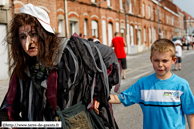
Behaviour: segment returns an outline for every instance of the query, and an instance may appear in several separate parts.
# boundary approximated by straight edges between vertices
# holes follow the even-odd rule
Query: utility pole
[[[15,12],[14,11],[14,0],[12,0],[12,11],[13,9],[12,13],[12,17],[13,17]]]
[[[128,4],[127,0],[125,0],[125,23],[126,33],[125,38],[126,36],[125,40],[126,38],[125,42],[128,43],[127,40],[128,31],[127,24],[127,4]],[[128,54],[128,49],[129,45],[127,45],[127,52]]]
[[[66,38],[70,37],[69,36],[69,31],[67,30],[69,30],[68,26],[68,22],[67,9],[67,0],[64,0],[64,8],[65,18],[66,28],[65,26],[66,30]]]
[[[160,32],[159,19],[159,1],[157,1],[157,14],[158,26],[158,39],[160,39]]]

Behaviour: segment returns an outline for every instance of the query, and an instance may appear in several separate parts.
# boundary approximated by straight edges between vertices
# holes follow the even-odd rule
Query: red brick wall
[[[107,1],[101,0],[96,0],[96,5],[92,4],[90,0],[75,0],[77,1],[67,0],[67,12],[68,18],[76,17],[79,21],[79,33],[84,33],[84,19],[87,18],[88,22],[88,31],[87,38],[92,37],[92,31],[91,24],[92,20],[96,20],[98,23],[98,37],[101,42],[103,41],[102,36],[102,20],[106,20],[106,26],[107,44],[108,42],[108,23],[111,22],[113,26],[113,35],[116,30],[116,24],[117,18],[119,21],[119,27],[121,24],[126,25],[124,9],[125,7],[125,0],[123,0],[123,11],[120,10],[120,5],[119,0],[111,0],[111,8],[108,8]],[[134,29],[134,39],[136,46],[137,44],[136,40],[137,38],[135,27],[136,25],[141,31],[142,43],[144,40],[144,28],[146,28],[146,39],[145,46],[150,46],[149,37],[149,27],[156,29],[156,39],[158,39],[158,30],[157,9],[157,5],[150,0],[132,0],[132,9],[133,14],[129,14],[129,6],[127,12],[127,22],[129,25],[133,25]],[[57,20],[58,15],[63,15],[65,18],[64,7],[64,0],[18,0],[15,4],[15,12],[19,12],[21,7],[28,2],[40,7],[46,10],[50,17],[52,29],[53,27],[58,32],[58,18]],[[166,10],[163,7],[159,6],[160,12],[160,27],[164,34],[165,38],[171,38],[172,35],[174,35],[174,31],[176,27],[179,27],[179,21],[178,23],[179,18]],[[146,4],[145,5],[145,17],[143,17],[142,7],[142,3]],[[148,5],[151,9],[151,19],[149,19],[148,14]],[[174,4],[171,4],[167,7],[175,11],[179,9],[174,10]],[[174,25],[170,24],[172,23],[171,19],[173,15],[174,19]],[[168,25],[166,20],[167,14],[169,18]],[[10,0],[10,5],[12,1]],[[124,37],[126,41],[126,37],[124,36]],[[126,27],[125,32],[126,34]],[[11,15],[11,9],[10,12]]]

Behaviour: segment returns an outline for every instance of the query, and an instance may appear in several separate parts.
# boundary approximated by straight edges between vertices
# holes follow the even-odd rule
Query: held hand
[[[94,103],[94,111],[98,114],[99,114],[99,110],[98,109],[100,104],[101,103],[95,100]]]

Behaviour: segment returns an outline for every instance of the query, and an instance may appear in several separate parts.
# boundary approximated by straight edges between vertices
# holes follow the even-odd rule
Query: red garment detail
[[[124,46],[124,41],[123,37],[116,37],[112,39],[113,47],[114,47],[114,51],[118,59],[122,58],[126,58],[126,54],[124,48],[125,44]]]
[[[113,68],[112,65],[109,65],[109,67],[111,68],[107,69],[107,75],[109,76],[112,72]]]
[[[55,112],[57,105],[57,77],[58,79],[57,71],[52,71],[54,70],[50,71],[50,73],[47,80],[47,97],[50,104],[54,110]]]
[[[92,106],[88,109],[88,111],[92,110],[94,108],[94,104],[96,100],[96,96],[94,99],[93,97],[93,102]]]
[[[119,64],[120,66],[121,71],[122,70],[121,59],[118,59]]]
[[[6,107],[7,111],[8,117],[10,121],[15,121],[13,117],[14,115],[14,111],[12,107],[13,106],[8,106]]]
[[[16,75],[17,74],[13,73],[9,86],[8,93],[7,91],[7,96],[6,101],[7,99],[8,104],[12,104],[16,94],[17,86],[17,82]]]
[[[81,38],[76,32],[71,36]]]

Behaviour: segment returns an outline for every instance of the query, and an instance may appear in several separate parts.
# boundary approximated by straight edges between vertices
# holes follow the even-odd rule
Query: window
[[[141,30],[140,29],[136,31],[138,31],[138,45],[141,45],[142,43],[141,34]]]
[[[174,25],[174,15],[172,18],[172,25]]]
[[[92,36],[96,36],[98,39],[98,22],[94,20],[92,22]]]
[[[153,19],[155,22],[155,8],[153,8]]]
[[[119,0],[120,8],[120,10],[123,10],[123,4],[122,0]]]
[[[116,32],[119,32],[119,22],[116,22]]]
[[[107,0],[107,6],[110,7],[111,5],[111,4],[110,0]]]
[[[108,41],[109,45],[110,46],[113,38],[113,34],[112,23],[108,23],[108,39],[109,43]]]
[[[130,1],[129,4],[129,13],[133,14],[131,13],[133,13],[132,10],[132,1]]]
[[[145,16],[145,6],[143,2],[142,7],[142,12],[144,18]]]
[[[104,20],[102,20],[102,30],[103,44],[106,45],[107,45],[107,41],[106,30],[106,21]]]
[[[124,28],[121,28],[121,37],[125,38],[124,37]]]
[[[79,33],[79,21],[76,17],[73,17],[69,18],[69,20],[70,26],[69,24],[70,28],[69,31],[70,29],[70,35],[72,35],[76,32],[78,35]]]
[[[84,19],[84,35],[88,36],[87,35],[87,31],[88,25],[88,20],[86,19]]]
[[[70,22],[70,35],[73,35],[75,32],[75,22]]]
[[[57,20],[58,18],[58,31],[59,35],[57,36],[61,37],[64,37],[65,35],[65,30],[64,17],[63,15],[58,15]]]
[[[133,26],[131,24],[130,28],[131,34],[131,44],[133,47],[134,43],[134,35],[133,30]]]
[[[153,43],[156,39],[156,29],[154,28],[152,28],[152,41]]]
[[[149,20],[151,17],[151,9],[149,5],[148,7],[148,12]]]
[[[144,43],[146,43],[146,28],[144,26]]]
[[[151,43],[155,41],[154,30],[154,28],[152,28],[151,35],[152,38]]]
[[[141,11],[140,4],[140,0],[137,0],[138,11],[138,15],[141,15]]]
[[[58,32],[60,37],[61,37],[65,36],[64,29],[64,20],[60,19],[58,21]]]
[[[92,3],[95,3],[95,0],[91,0]]]
[[[151,32],[151,28],[149,28],[149,42],[151,43],[152,42],[151,37],[152,39]]]
[[[127,40],[126,38],[127,42],[127,46],[128,45],[130,41],[128,40],[130,39],[129,36],[129,32],[130,28],[128,27],[130,27],[128,23],[127,26],[127,38],[126,36]]]

